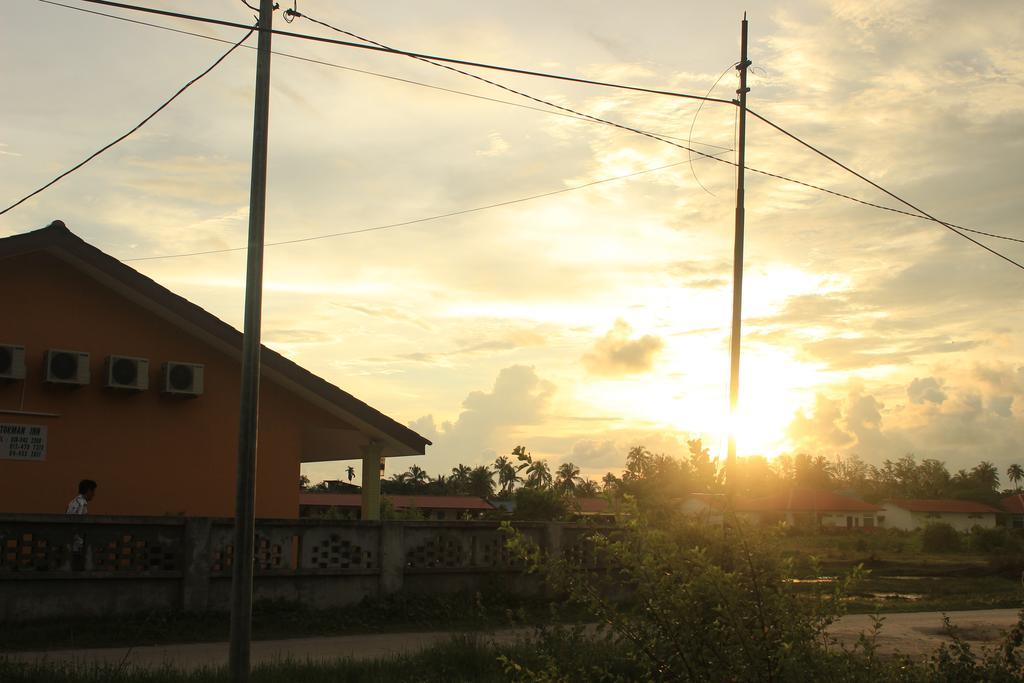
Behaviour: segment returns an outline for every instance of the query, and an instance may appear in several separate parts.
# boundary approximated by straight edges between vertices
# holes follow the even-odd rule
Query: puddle
[[[868,592],[859,594],[864,597],[868,597],[886,600],[896,600],[917,601],[926,597],[922,594],[912,593],[888,592]]]
[[[834,583],[837,579],[837,577],[816,577],[818,578],[804,579],[785,579],[784,582],[798,585],[805,584],[825,584]]]

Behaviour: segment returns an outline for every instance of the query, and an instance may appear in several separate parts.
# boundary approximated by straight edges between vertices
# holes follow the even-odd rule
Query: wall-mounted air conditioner
[[[56,349],[50,349],[45,352],[44,359],[44,380],[49,383],[71,385],[87,385],[90,380],[89,353],[84,352]]]
[[[181,362],[167,362],[162,365],[161,380],[161,391],[166,394],[187,397],[194,397],[203,394],[204,365],[200,364]]]
[[[109,388],[137,391],[147,390],[149,386],[149,360],[142,358],[112,355],[107,357],[105,369],[105,386]]]
[[[10,344],[0,344],[0,381],[4,381],[21,380],[25,379],[25,352],[23,346]]]

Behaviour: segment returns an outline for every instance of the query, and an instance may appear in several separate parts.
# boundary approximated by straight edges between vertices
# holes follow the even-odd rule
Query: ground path
[[[437,632],[391,633],[253,641],[252,660],[254,664],[285,658],[319,660],[342,658],[373,659],[413,652],[447,640],[459,632],[443,631]],[[227,665],[228,643],[215,642],[134,647],[105,648],[0,654],[17,661],[47,660],[51,661],[119,664],[124,663],[139,666],[161,666],[167,664],[183,669]],[[928,654],[944,640],[941,612],[897,613],[885,615],[884,627],[878,642],[880,651],[889,653],[897,651],[912,655]],[[1013,609],[946,612],[972,645],[994,642],[1017,621],[1018,611]],[[839,620],[829,631],[842,643],[853,644],[861,632],[871,628],[870,615],[849,615]],[[531,633],[531,629],[500,629],[477,634],[493,642],[510,643]]]

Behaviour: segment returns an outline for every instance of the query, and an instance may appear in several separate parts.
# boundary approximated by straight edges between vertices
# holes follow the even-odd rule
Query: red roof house
[[[991,528],[996,526],[996,517],[1000,511],[991,506],[974,501],[947,499],[892,499],[884,502],[884,527],[907,530],[918,529],[933,523],[946,523],[961,531],[967,531],[976,526]]]
[[[818,526],[855,528],[876,526],[876,513],[883,511],[881,507],[852,497],[821,489],[795,487],[776,494],[755,498],[739,498],[734,501],[734,508],[739,515],[766,523],[781,522],[788,524],[807,524]]]
[[[464,519],[468,517],[478,517],[484,512],[495,509],[493,505],[478,497],[457,495],[442,496],[434,495],[382,495],[383,501],[397,511],[405,511],[411,509],[419,510],[427,519],[446,520]],[[299,497],[300,516],[308,517],[321,515],[333,510],[349,515],[354,519],[358,519],[361,505],[361,493],[301,493]]]

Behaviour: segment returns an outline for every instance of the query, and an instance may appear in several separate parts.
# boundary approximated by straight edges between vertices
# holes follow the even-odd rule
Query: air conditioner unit
[[[49,383],[72,385],[85,385],[89,383],[90,379],[89,354],[85,352],[55,349],[45,351],[44,362],[45,381]]]
[[[24,347],[19,345],[4,344],[0,344],[0,381],[22,380],[25,379],[25,356]]]
[[[161,391],[166,394],[187,397],[193,397],[201,395],[204,389],[204,365],[200,364],[180,362],[167,362],[162,365],[161,381]]]
[[[149,363],[148,359],[112,355],[107,357],[105,369],[105,386],[109,388],[137,391],[147,390],[149,386]]]

